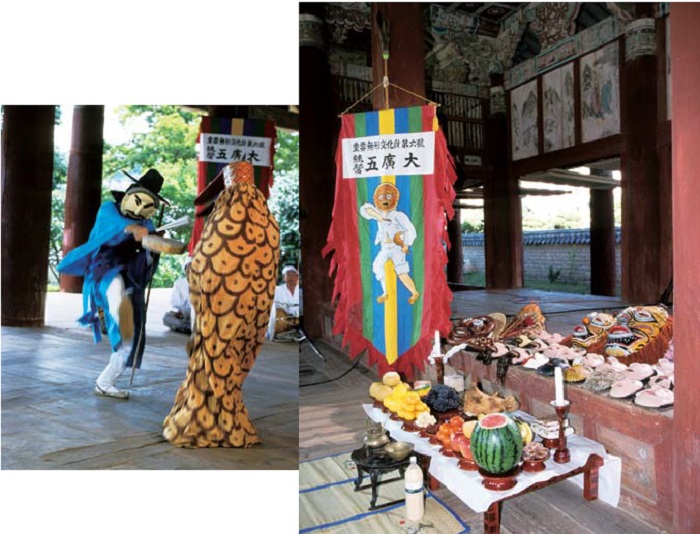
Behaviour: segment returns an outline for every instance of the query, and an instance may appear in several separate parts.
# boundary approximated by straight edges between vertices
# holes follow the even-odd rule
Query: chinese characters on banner
[[[200,134],[200,161],[211,162],[222,162],[229,163],[237,161],[249,161],[253,166],[270,167],[271,139],[262,137],[248,137],[220,134]]]
[[[424,175],[434,174],[435,136],[434,132],[421,132],[406,134],[383,135],[350,139],[343,139],[343,178],[361,178],[371,176],[397,174]]]
[[[199,145],[199,156],[197,176],[197,193],[200,194],[216,177],[227,164],[243,160],[248,161],[253,165],[255,185],[268,198],[272,186],[274,151],[276,136],[276,127],[273,121],[249,119],[204,116],[201,121],[200,132],[197,141]],[[190,254],[199,240],[204,224],[204,216],[196,216],[189,247]]]

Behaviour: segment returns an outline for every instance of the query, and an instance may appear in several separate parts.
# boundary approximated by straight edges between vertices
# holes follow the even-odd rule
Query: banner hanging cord
[[[356,106],[362,101],[369,96],[375,91],[379,88],[383,86],[383,83],[381,83],[372,88],[371,90],[361,97],[344,111],[338,116],[341,116],[347,114],[348,112]]]
[[[441,104],[435,102],[429,99],[409,90],[403,88],[387,80],[389,79],[385,77],[384,81],[377,85],[361,97],[341,113],[338,116],[342,116],[348,113],[352,109],[382,86],[388,89],[388,86],[391,86],[406,93],[416,97],[426,102],[431,105],[438,107],[440,107]]]
[[[393,83],[390,82],[387,84],[393,87],[406,93],[416,97],[426,102],[431,105],[438,107],[441,105],[427,98],[409,90],[403,88]]]
[[[389,53],[384,53],[383,56],[384,66],[384,70],[383,85],[384,89],[385,109],[389,109],[389,95],[388,90],[389,86],[388,69],[388,63]]]

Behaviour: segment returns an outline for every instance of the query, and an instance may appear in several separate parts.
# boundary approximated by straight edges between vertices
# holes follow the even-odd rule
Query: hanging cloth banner
[[[324,254],[332,253],[330,274],[335,273],[333,301],[337,301],[332,334],[343,333],[343,346],[349,345],[351,359],[367,349],[370,365],[378,364],[380,372],[395,370],[412,377],[414,368],[422,369],[432,349],[436,329],[446,336],[451,329],[450,304],[452,297],[446,278],[447,217],[453,217],[455,169],[443,135],[438,126],[434,105],[343,115],[336,158],[336,188],[333,218]]]
[[[276,127],[273,121],[250,119],[213,117],[204,116],[202,120],[197,141],[200,145],[197,182],[197,194],[201,193],[228,163],[244,160],[253,164],[255,184],[268,199],[273,182],[273,166],[276,135]],[[196,217],[189,246],[190,255],[199,240],[204,226],[204,217]]]

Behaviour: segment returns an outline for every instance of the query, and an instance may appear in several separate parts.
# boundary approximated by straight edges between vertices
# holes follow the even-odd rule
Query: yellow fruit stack
[[[370,397],[371,397],[377,401],[382,402],[392,393],[393,389],[389,386],[381,382],[375,382],[370,385],[369,393]]]
[[[369,391],[370,396],[377,401],[382,402],[393,392],[393,388],[401,383],[400,375],[395,372],[388,372],[383,377],[381,382],[375,382],[371,384]]]
[[[402,382],[398,373],[394,372],[388,372],[382,378],[382,382],[375,382],[371,384],[369,391],[370,396],[377,401],[383,403],[386,408],[395,413],[401,418],[407,420],[415,420],[418,414],[425,412],[429,412],[429,407],[420,400],[429,391],[429,387],[414,391],[410,387],[407,383]]]
[[[422,402],[420,396],[417,392],[410,390],[408,384],[400,383],[393,388],[392,394],[387,397],[384,401],[384,405],[390,410],[395,413],[401,418],[405,420],[415,420],[418,414],[429,410],[428,406]]]

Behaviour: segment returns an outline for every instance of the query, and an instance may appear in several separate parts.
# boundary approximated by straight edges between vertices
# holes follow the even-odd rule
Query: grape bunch
[[[455,389],[449,386],[441,384],[434,384],[424,399],[424,401],[434,412],[445,412],[459,408],[461,405],[461,401],[459,395]]]

